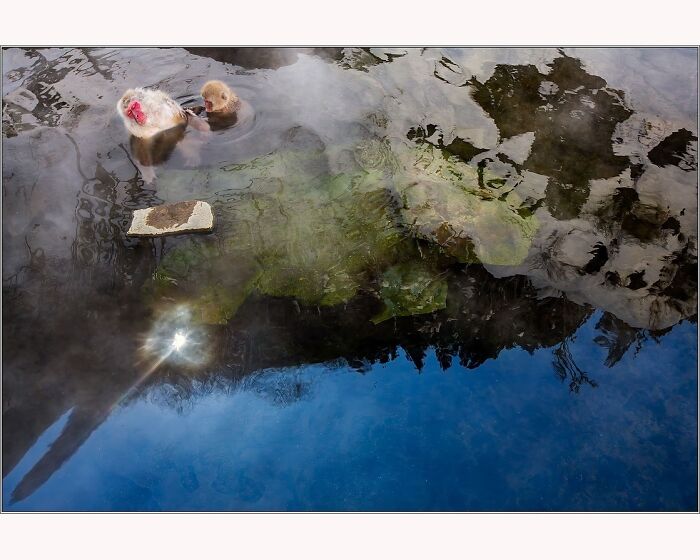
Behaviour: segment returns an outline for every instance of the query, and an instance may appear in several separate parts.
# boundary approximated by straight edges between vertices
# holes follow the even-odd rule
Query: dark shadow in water
[[[187,51],[195,55],[210,58],[219,62],[241,67],[248,70],[259,69],[276,69],[296,63],[300,54],[319,56],[325,60],[342,60],[344,48],[334,47],[316,47],[312,48],[290,47],[268,48],[246,47],[186,47]]]
[[[186,47],[187,51],[195,55],[213,59],[219,62],[230,64],[248,69],[275,69],[293,64],[298,60],[298,49],[294,48],[269,48],[263,49],[252,47]]]
[[[692,148],[692,143],[697,142],[698,138],[688,130],[682,128],[665,138],[648,153],[649,160],[657,166],[664,167],[667,165],[674,165],[686,171],[692,171],[697,170],[697,148]]]
[[[13,500],[17,501],[31,494],[40,486],[68,459],[75,453],[90,435],[107,417],[119,400],[119,395],[127,393],[133,381],[131,371],[123,366],[124,356],[133,355],[136,350],[135,342],[117,334],[130,328],[130,322],[113,311],[89,311],[110,309],[107,300],[112,300],[112,296],[88,298],[84,307],[76,306],[73,312],[54,322],[43,320],[15,326],[8,335],[3,335],[5,341],[16,339],[32,345],[37,351],[30,357],[24,352],[21,361],[15,362],[4,355],[5,388],[10,391],[9,395],[21,396],[28,408],[9,406],[3,416],[3,436],[8,438],[8,445],[3,445],[3,477],[8,473],[36,440],[54,421],[68,410],[73,409],[65,428],[44,456],[33,467],[14,491]],[[120,302],[126,309],[134,304],[124,299]]]

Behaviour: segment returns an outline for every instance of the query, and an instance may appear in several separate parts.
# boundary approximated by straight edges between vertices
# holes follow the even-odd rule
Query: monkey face
[[[208,81],[201,90],[201,94],[204,101],[205,108],[207,112],[220,112],[229,111],[237,99],[236,95],[223,82],[217,81]]]
[[[147,117],[139,100],[139,96],[137,91],[130,89],[124,93],[117,105],[118,110],[125,119],[132,120],[140,125],[144,125],[147,121]]]
[[[129,104],[125,113],[127,117],[132,119],[136,121],[139,125],[144,125],[147,119],[145,114],[141,108],[141,104],[136,100],[132,100]]]

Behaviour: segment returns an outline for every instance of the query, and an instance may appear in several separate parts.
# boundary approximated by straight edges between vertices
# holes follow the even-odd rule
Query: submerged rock
[[[161,205],[134,211],[133,221],[127,235],[137,237],[151,237],[186,233],[209,232],[213,230],[213,214],[209,203],[193,200]]]
[[[208,170],[207,184],[224,184],[229,181],[230,188],[218,193],[214,202],[221,216],[215,244],[201,239],[176,247],[165,255],[154,277],[154,297],[185,301],[196,308],[195,316],[207,323],[222,323],[228,321],[250,293],[293,298],[306,305],[335,305],[347,301],[398,258],[415,250],[397,220],[395,203],[379,173],[365,170],[358,164],[339,174],[331,175],[322,141],[307,132],[294,130],[287,136],[285,146],[275,153],[221,169]],[[168,181],[170,187],[178,182]]]
[[[397,179],[397,190],[402,202],[401,217],[406,227],[417,237],[439,245],[445,252],[463,263],[477,263],[497,265],[519,265],[526,258],[539,224],[537,219],[513,190],[513,185],[498,181],[496,175],[485,170],[480,170],[426,143],[411,150],[405,157],[407,173]]]
[[[522,217],[505,203],[499,200],[485,200],[450,183],[422,181],[402,188],[404,204],[402,215],[405,221],[419,237],[440,245],[448,253],[464,263],[475,262],[497,265],[519,265],[527,257],[538,223],[534,216]]]
[[[177,247],[167,252],[154,276],[154,297],[187,302],[197,308],[195,315],[207,323],[226,323],[251,293],[296,299],[303,305],[333,306],[346,302],[363,290],[378,294],[386,309],[374,320],[429,312],[445,307],[446,285],[424,261],[427,253],[447,255],[449,261],[519,265],[526,257],[537,221],[518,214],[519,200],[508,186],[481,187],[482,174],[450,153],[444,158],[440,149],[428,145],[396,150],[387,140],[364,136],[354,143],[326,148],[320,138],[307,130],[291,129],[276,152],[245,162],[197,172],[202,185],[217,185],[210,198],[220,216],[215,244],[202,238]],[[164,174],[169,191],[178,190],[180,184],[192,184],[192,173],[179,172],[171,177]],[[415,238],[430,242],[419,252]]]

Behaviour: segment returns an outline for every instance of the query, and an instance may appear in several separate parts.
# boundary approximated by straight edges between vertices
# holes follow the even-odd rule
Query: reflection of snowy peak
[[[496,262],[482,262],[497,278],[523,273],[545,294],[555,290],[574,301],[606,309],[633,326],[650,329],[664,329],[697,312],[697,182],[697,137],[678,120],[670,121],[631,110],[626,104],[624,92],[609,88],[604,79],[588,74],[580,61],[562,54],[546,66],[546,72],[536,65],[497,65],[488,79],[470,81],[472,98],[493,118],[503,140],[494,150],[475,150],[468,162],[503,178],[486,184],[501,201],[511,188],[520,196],[523,208],[534,210],[539,225],[525,262],[511,266],[496,266]],[[429,124],[421,137],[413,128],[408,137],[416,142],[427,142],[446,151],[439,128]]]
[[[538,232],[527,260],[518,267],[496,267],[485,265],[497,277],[521,273],[530,277],[534,285],[547,293],[552,288],[558,290],[577,303],[587,303],[612,313],[632,326],[654,330],[664,329],[695,313],[697,304],[696,282],[691,278],[696,265],[695,243],[690,241],[683,247],[671,230],[663,230],[663,237],[655,243],[643,243],[628,235],[613,237],[604,234],[590,222],[582,219],[563,222],[547,218],[546,212],[539,212],[541,228]]]

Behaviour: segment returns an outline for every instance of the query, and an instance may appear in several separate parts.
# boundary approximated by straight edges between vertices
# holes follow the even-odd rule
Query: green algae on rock
[[[381,270],[403,252],[399,247],[405,237],[392,215],[391,199],[383,189],[367,192],[353,190],[350,176],[335,176],[302,191],[298,184],[290,188],[280,182],[278,190],[264,194],[250,193],[229,206],[231,221],[224,244],[234,263],[239,254],[252,255],[262,270],[255,287],[261,294],[294,297],[307,304],[332,305],[346,301],[354,295],[361,286],[368,283],[368,274]]]
[[[413,260],[398,264],[389,268],[384,272],[380,281],[380,296],[385,308],[371,320],[376,324],[382,322],[393,317],[416,315],[428,313],[445,308],[448,288],[444,274],[439,274],[425,262]]]
[[[255,282],[260,274],[259,268],[253,259],[241,256],[235,263],[226,258],[219,245],[200,238],[192,238],[165,254],[147,289],[154,302],[163,299],[185,303],[191,308],[193,321],[209,324],[224,324],[234,316],[238,308],[253,290]]]
[[[213,204],[222,218],[217,232],[218,242],[216,246],[193,242],[174,249],[164,258],[157,272],[160,278],[169,278],[173,282],[156,282],[156,297],[176,289],[190,298],[190,303],[199,309],[198,317],[205,322],[226,322],[251,291],[270,296],[292,297],[307,305],[335,305],[347,301],[363,286],[406,252],[407,238],[399,223],[391,194],[385,188],[377,172],[356,167],[353,173],[329,174],[327,159],[314,141],[314,137],[297,132],[294,140],[303,139],[304,149],[291,148],[228,168],[208,171],[218,185],[224,183],[226,174],[238,185],[244,184],[248,186]],[[213,279],[228,276],[224,274],[206,276],[211,268],[231,270],[234,278],[241,276],[237,281],[214,286]],[[246,273],[236,274],[242,263]]]

